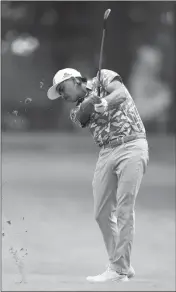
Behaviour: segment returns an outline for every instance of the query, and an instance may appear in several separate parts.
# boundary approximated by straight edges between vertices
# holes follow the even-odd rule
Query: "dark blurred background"
[[[2,271],[3,291],[72,290],[117,291],[117,284],[113,284],[90,286],[85,280],[86,276],[103,271],[107,262],[107,256],[101,234],[93,217],[92,179],[99,150],[95,145],[87,129],[80,129],[71,123],[69,116],[71,105],[58,100],[52,102],[47,97],[47,91],[57,70],[67,67],[75,68],[88,78],[94,77],[97,72],[104,11],[110,7],[112,11],[108,21],[104,52],[103,68],[114,70],[120,74],[133,97],[146,127],[149,146],[150,161],[136,201],[136,233],[132,256],[132,263],[136,271],[136,277],[127,284],[118,286],[118,291],[175,291],[175,116],[176,90],[175,43],[176,33],[175,26],[176,6],[175,2],[133,1],[66,2],[58,1],[1,1],[1,111],[2,131],[2,221],[5,234],[3,238],[3,261]],[[14,247],[19,251],[22,247],[28,249],[28,255],[24,260],[29,284],[14,286],[13,277],[18,271],[8,247]]]
[[[175,79],[174,45],[176,36],[175,29],[175,2],[164,2],[153,1],[149,2],[131,1],[117,2],[105,1],[101,2],[73,1],[69,2],[55,1],[1,1],[2,26],[1,30],[2,90],[2,131],[61,130],[74,130],[74,126],[70,121],[67,114],[71,106],[58,101],[51,102],[47,99],[46,92],[52,81],[53,76],[57,70],[67,67],[73,67],[89,78],[95,76],[97,70],[102,30],[103,15],[106,8],[111,8],[112,12],[108,22],[108,29],[106,38],[103,67],[117,71],[122,77],[133,96],[146,126],[148,131],[170,132],[174,131],[175,117],[174,107],[176,98]]]

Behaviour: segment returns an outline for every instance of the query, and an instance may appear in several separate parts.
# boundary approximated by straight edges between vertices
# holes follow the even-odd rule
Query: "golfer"
[[[143,175],[145,173],[149,158],[148,153],[148,146],[145,128],[132,98],[121,78],[120,75],[113,71],[105,69],[101,69],[101,76],[99,84],[99,75],[88,81],[82,77],[81,73],[74,69],[67,68],[58,71],[55,75],[53,81],[53,86],[49,89],[47,94],[49,99],[53,100],[58,98],[62,98],[67,102],[75,103],[75,108],[71,109],[70,116],[72,121],[82,128],[88,127],[96,144],[100,149],[99,156],[94,173],[93,184],[94,210],[95,219],[97,222],[102,233],[109,260],[109,263],[104,273],[94,276],[86,277],[89,282],[105,282],[110,280],[117,281],[127,281],[136,274],[131,264],[131,255],[133,242],[135,223],[135,201],[139,190]],[[98,88],[100,85],[100,96],[98,96]]]

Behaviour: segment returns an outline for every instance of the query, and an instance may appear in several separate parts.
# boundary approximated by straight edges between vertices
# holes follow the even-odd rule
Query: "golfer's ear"
[[[114,78],[113,81],[110,82],[106,88],[106,90],[109,94],[110,93],[116,90],[121,90],[122,88],[122,81],[121,83],[118,79]]]

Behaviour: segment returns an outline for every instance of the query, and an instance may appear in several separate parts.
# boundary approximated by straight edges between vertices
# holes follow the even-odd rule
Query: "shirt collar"
[[[86,88],[90,90],[92,90],[93,87],[92,80],[87,80]]]
[[[89,94],[92,89],[92,81],[90,80],[88,80],[86,86],[86,87],[88,90],[85,96],[81,98],[79,98],[76,104],[77,107],[80,103],[84,102],[83,101]]]

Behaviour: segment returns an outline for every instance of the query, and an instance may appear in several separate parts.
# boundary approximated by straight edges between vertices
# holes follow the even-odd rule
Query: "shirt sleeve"
[[[100,81],[102,86],[106,91],[106,89],[110,83],[114,80],[114,78],[118,77],[119,80],[122,84],[122,80],[121,76],[117,73],[111,70],[103,69],[101,71],[101,76]],[[97,79],[98,77],[99,71],[97,74]]]
[[[78,106],[76,107],[70,111],[70,118],[72,121],[73,122],[78,126],[82,128],[87,127],[89,123],[90,119],[90,114],[89,114],[84,113],[84,114],[85,115],[81,114],[81,111],[80,106]]]

